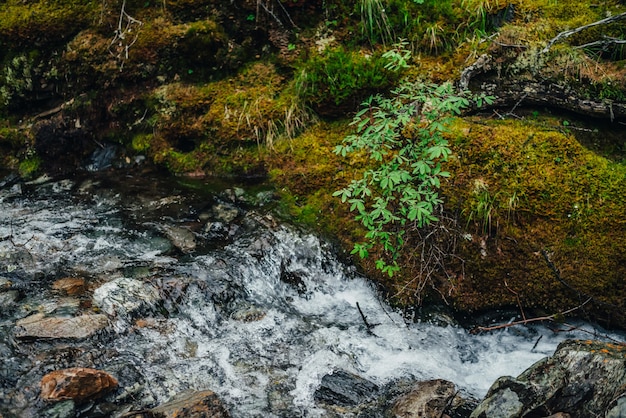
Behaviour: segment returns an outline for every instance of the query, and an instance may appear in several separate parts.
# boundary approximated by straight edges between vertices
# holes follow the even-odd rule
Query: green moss
[[[147,151],[151,147],[151,143],[153,139],[153,135],[151,134],[139,133],[132,138],[131,142],[131,146],[134,151],[139,152],[143,152]]]
[[[36,44],[40,46],[59,44],[72,36],[92,22],[99,7],[99,3],[86,0],[68,0],[23,2],[15,0],[7,0],[0,10],[0,46],[9,49]]]
[[[626,199],[626,167],[622,164],[608,160],[583,147],[571,134],[525,121],[507,121],[484,124],[458,123],[455,149],[458,157],[453,169],[453,181],[445,190],[448,207],[460,207],[471,227],[472,241],[464,245],[461,255],[466,262],[465,269],[474,273],[465,277],[464,292],[472,288],[478,295],[488,291],[492,297],[487,306],[497,306],[512,299],[507,285],[519,293],[527,306],[541,306],[559,310],[575,306],[581,296],[590,297],[598,303],[594,308],[606,310],[608,305],[622,307],[624,294],[615,295],[614,284],[626,273],[624,261],[626,226],[622,220]],[[466,306],[483,307],[483,302],[464,296],[460,298]],[[545,253],[559,269],[559,279],[545,258]]]
[[[31,157],[20,162],[18,170],[19,174],[24,178],[31,178],[35,174],[36,174],[40,167],[41,163],[41,159],[37,156]]]
[[[386,62],[379,53],[371,55],[356,51],[350,51],[340,47],[329,49],[318,55],[313,56],[300,66],[295,82],[298,91],[302,98],[312,105],[319,111],[327,111],[325,107],[330,106],[334,108],[347,105],[351,107],[357,106],[365,96],[377,91],[390,88],[397,79],[398,75],[385,69]]]

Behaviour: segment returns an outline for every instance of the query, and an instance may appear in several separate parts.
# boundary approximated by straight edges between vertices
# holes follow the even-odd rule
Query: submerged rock
[[[96,305],[110,316],[125,315],[130,315],[143,308],[150,308],[154,306],[160,298],[157,289],[138,280],[130,278],[119,278],[104,284],[94,291],[94,301]]]
[[[51,401],[72,400],[78,403],[87,400],[91,400],[99,398],[105,395],[109,392],[117,388],[118,384],[117,380],[108,373],[100,370],[85,368],[68,368],[70,369],[57,370],[45,375],[40,382],[41,390],[41,398],[47,401]]]
[[[182,227],[167,225],[161,225],[159,228],[167,237],[171,242],[174,247],[178,248],[181,252],[186,253],[194,251],[196,248],[197,244],[195,236],[191,230]]]
[[[215,219],[219,221],[227,224],[233,222],[240,214],[240,210],[233,205],[225,203],[219,203],[212,207]]]
[[[221,401],[214,392],[208,390],[196,392],[192,391],[183,392],[175,396],[166,403],[150,410],[150,416],[154,417],[167,418],[226,418],[230,416],[224,407]]]
[[[626,383],[626,346],[589,341],[567,341],[559,345],[554,355],[536,363],[516,378],[502,377],[493,384],[485,398],[471,415],[472,418],[524,417],[531,413],[537,416],[547,416],[558,412],[580,418],[606,416],[609,412],[618,414],[623,407],[624,402],[619,403],[619,397],[623,394]]]
[[[59,339],[63,338],[72,339],[83,339],[91,336],[108,325],[108,320],[106,316],[101,314],[87,315],[83,315],[75,317],[47,317],[43,314],[39,313],[16,321],[15,334],[16,337],[22,339],[38,338],[45,339]]]

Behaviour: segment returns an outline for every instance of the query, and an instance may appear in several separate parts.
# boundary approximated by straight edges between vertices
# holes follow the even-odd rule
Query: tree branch
[[[574,29],[561,32],[555,37],[550,40],[546,46],[541,52],[542,54],[548,52],[555,43],[561,40],[569,37],[586,29],[600,25],[604,25],[612,23],[626,18],[626,12],[600,20],[587,25],[581,26]]]

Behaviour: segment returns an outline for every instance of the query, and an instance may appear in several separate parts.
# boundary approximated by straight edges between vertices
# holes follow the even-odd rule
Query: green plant
[[[362,177],[354,180],[346,187],[332,194],[350,205],[350,210],[358,212],[355,217],[367,230],[365,242],[355,244],[352,253],[365,258],[376,245],[383,253],[376,261],[376,268],[391,276],[400,269],[397,260],[403,247],[405,232],[411,228],[422,228],[439,219],[434,214],[442,202],[437,191],[442,179],[450,175],[442,166],[451,153],[448,142],[444,137],[451,115],[458,114],[470,104],[469,99],[455,94],[452,84],[435,85],[416,82],[405,82],[393,91],[390,98],[379,95],[372,96],[363,103],[363,108],[356,115],[351,123],[357,130],[336,147],[335,152],[344,157],[349,154],[364,153],[374,165],[364,171]],[[492,98],[482,98],[488,101]]]
[[[411,59],[411,51],[407,49],[410,43],[405,40],[401,40],[395,44],[394,44],[393,48],[383,54],[382,57],[389,61],[384,67],[389,70],[394,71],[398,71],[406,69],[409,67],[408,61]]]
[[[494,195],[490,192],[487,183],[481,179],[475,179],[472,192],[475,201],[468,215],[468,223],[473,220],[482,225],[482,229],[483,233],[487,233],[491,230],[496,200],[498,196],[498,192]],[[512,206],[515,201],[511,201]]]
[[[386,14],[385,8],[381,1],[382,0],[360,0],[360,5],[361,19],[364,33],[372,44],[376,43],[378,40],[384,44],[388,42],[393,42],[395,37],[393,31]]]

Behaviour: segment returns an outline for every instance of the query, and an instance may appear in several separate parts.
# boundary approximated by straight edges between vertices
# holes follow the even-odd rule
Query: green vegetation
[[[387,59],[379,53],[367,55],[359,51],[349,51],[342,47],[334,47],[326,50],[309,58],[298,71],[295,81],[297,90],[301,99],[309,103],[319,111],[325,112],[327,108],[347,107],[352,108],[365,97],[375,91],[381,91],[389,88],[398,78],[397,74],[386,69]]]
[[[377,268],[392,277],[400,268],[397,262],[404,244],[404,234],[413,229],[419,229],[437,220],[435,214],[442,202],[437,191],[441,185],[441,178],[449,177],[449,173],[441,167],[451,153],[448,142],[443,136],[451,114],[459,115],[462,109],[469,105],[468,99],[456,95],[451,83],[439,86],[405,82],[387,98],[379,95],[371,97],[363,103],[361,111],[357,113],[352,123],[356,128],[356,134],[348,136],[335,152],[346,158],[347,154],[365,152],[375,166],[366,170],[361,178],[352,181],[350,185],[334,194],[350,204],[350,210],[358,213],[355,218],[367,229],[366,242],[355,244],[353,252],[365,259],[373,246],[380,245],[385,256],[376,260]]]

